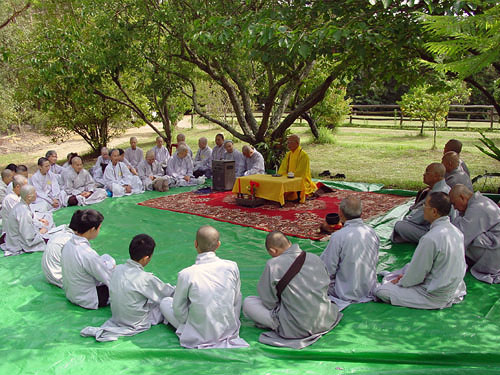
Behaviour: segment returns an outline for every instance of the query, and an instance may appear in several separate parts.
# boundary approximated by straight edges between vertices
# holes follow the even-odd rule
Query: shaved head
[[[426,171],[428,171],[437,175],[442,178],[444,178],[446,171],[442,163],[432,163],[427,166]]]
[[[31,203],[33,200],[29,199],[36,193],[34,186],[26,184],[27,185],[22,186],[20,193],[21,198],[27,203]]]
[[[15,176],[14,176],[12,181],[13,187],[14,188],[25,185],[28,181],[27,178],[21,175],[17,175]]]
[[[200,252],[204,252],[215,251],[219,247],[220,243],[219,241],[220,237],[219,233],[213,226],[206,225],[199,228],[196,234],[196,238],[197,246]]]
[[[290,241],[287,238],[282,232],[278,231],[274,231],[270,233],[269,233],[266,238],[266,248],[268,251],[272,248],[276,249],[283,250],[283,251],[289,248],[291,245]]]
[[[450,152],[446,152],[442,158],[442,163],[446,169],[447,172],[450,172],[458,167],[460,162],[459,156],[456,152],[452,151],[448,151]]]
[[[343,214],[346,219],[349,220],[355,219],[361,217],[362,209],[362,204],[361,200],[357,197],[353,196],[348,196],[342,200],[339,207]]]
[[[150,150],[146,152],[146,158],[151,157],[155,158],[153,157],[155,157],[155,153],[154,150]]]
[[[464,196],[465,197],[470,198],[473,194],[473,192],[468,189],[465,185],[461,184],[457,184],[453,186],[449,193],[450,197]]]
[[[180,142],[185,142],[186,137],[185,136],[183,133],[179,133],[177,136],[177,140],[178,144]]]
[[[13,176],[14,176],[14,172],[12,170],[8,169],[4,169],[1,173],[1,177],[4,182],[6,181],[10,182],[11,181]]]
[[[460,153],[462,149],[462,142],[458,140],[454,139],[450,139],[446,144],[444,148],[444,153],[446,153],[450,151],[453,151],[459,154],[461,154]]]

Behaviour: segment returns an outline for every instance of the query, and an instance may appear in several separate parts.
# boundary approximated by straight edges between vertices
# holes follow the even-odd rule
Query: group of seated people
[[[89,241],[97,237],[104,218],[97,210],[76,210],[69,224],[48,230],[49,220],[34,213],[29,207],[37,200],[37,190],[27,183],[25,176],[14,175],[13,190],[20,198],[7,219],[6,240],[19,243],[24,252],[45,250],[42,259],[42,268],[48,282],[63,288],[69,301],[84,308],[95,309],[111,304],[111,318],[99,327],[85,327],[80,335],[94,337],[99,341],[110,341],[126,335],[134,335],[162,322],[173,327],[183,348],[233,348],[249,346],[239,335],[241,311],[259,327],[268,330],[260,335],[259,341],[266,344],[300,349],[313,343],[336,326],[342,318],[342,310],[351,304],[379,301],[399,306],[423,309],[443,309],[463,300],[466,293],[464,278],[468,265],[473,277],[488,283],[500,283],[500,207],[467,184],[468,169],[460,159],[461,143],[455,139],[446,143],[442,163],[430,163],[422,178],[427,187],[419,192],[407,215],[395,224],[391,238],[394,243],[418,243],[410,262],[401,269],[383,273],[382,283],[377,282],[377,268],[380,241],[374,230],[362,220],[362,201],[351,195],[341,201],[338,212],[343,227],[332,234],[326,247],[320,256],[302,250],[282,233],[275,230],[267,235],[265,245],[269,257],[257,286],[257,296],[249,296],[242,301],[238,263],[218,258],[216,252],[221,243],[218,231],[207,224],[198,229],[194,245],[197,255],[195,264],[179,272],[176,287],[143,270],[151,260],[155,246],[154,240],[146,234],[135,235],[129,246],[130,260],[120,266],[107,254],[100,256],[91,247]],[[293,164],[297,170],[300,165],[301,152],[297,138],[293,137],[284,163]],[[43,169],[51,169],[43,163]]]

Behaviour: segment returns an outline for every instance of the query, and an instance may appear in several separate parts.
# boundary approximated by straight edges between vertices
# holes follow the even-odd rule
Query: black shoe
[[[344,179],[346,178],[345,174],[339,173],[338,173],[334,176],[333,177],[333,178]]]
[[[318,175],[321,177],[327,177],[331,176],[331,174],[329,170],[326,170],[322,172]]]

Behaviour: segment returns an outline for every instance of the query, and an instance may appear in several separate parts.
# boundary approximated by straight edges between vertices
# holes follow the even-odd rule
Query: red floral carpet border
[[[278,203],[273,202],[254,208],[238,206],[234,195],[230,192],[218,192],[207,194],[199,194],[192,192],[188,192],[152,199],[139,203],[139,205],[171,211],[196,215],[266,231],[279,230],[288,235],[303,238],[318,240],[326,235],[319,232],[319,227],[328,212],[338,212],[338,205],[343,198],[350,195],[358,196],[363,201],[363,219],[369,219],[384,213],[397,206],[407,202],[409,198],[393,195],[364,192],[358,192],[347,190],[336,190],[335,192],[326,194],[315,200],[308,200],[303,204],[288,202],[281,208]]]

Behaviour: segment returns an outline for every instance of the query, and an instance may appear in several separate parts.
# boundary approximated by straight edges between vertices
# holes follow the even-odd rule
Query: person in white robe
[[[45,250],[46,244],[43,235],[48,232],[46,227],[39,228],[35,224],[35,220],[34,215],[29,206],[33,202],[36,200],[36,191],[34,187],[26,184],[20,188],[20,201],[11,211],[4,225],[5,237],[5,242],[1,246],[5,256],[17,255],[20,254]]]
[[[176,330],[181,346],[188,348],[206,349],[211,348],[231,348],[248,347],[247,342],[239,337],[241,305],[240,276],[238,267],[235,262],[218,258],[215,252],[220,247],[219,232],[213,227],[207,225],[199,228],[196,235],[195,247],[198,254],[195,264],[179,272],[174,296],[165,298],[160,304],[160,308],[167,322],[171,324]]]
[[[46,152],[45,158],[49,161],[50,165],[50,172],[52,172],[56,177],[57,178],[60,185],[62,184],[61,175],[64,170],[64,168],[58,164],[57,165],[58,156],[56,151],[54,150],[50,150]]]
[[[85,210],[77,210],[73,215],[69,227],[75,232],[63,247],[61,254],[61,259],[63,286],[67,298],[70,302],[87,309],[95,309],[106,306],[109,301],[109,285],[112,272],[116,264],[113,258],[106,254],[99,256],[97,252],[91,248],[89,241],[95,239],[99,233],[103,219],[102,214],[95,210],[87,209]]]
[[[176,137],[177,143],[177,149],[176,153],[178,152],[180,144],[181,146],[183,143],[186,147],[188,151],[189,156],[193,159],[193,153],[191,149],[187,143],[186,142],[186,138],[184,134],[183,133],[179,133]]]
[[[70,167],[63,173],[64,190],[67,195],[67,200],[66,205],[71,206],[77,205],[82,206],[98,203],[107,198],[107,192],[101,188],[97,188],[95,183],[90,173],[83,168],[83,163],[80,157],[76,156],[72,158]]]
[[[45,158],[43,157],[38,159],[38,171],[36,171],[30,179],[30,184],[34,186],[37,192],[37,200],[34,202],[33,207],[35,211],[46,212],[52,210],[56,210],[64,206],[67,200],[67,196],[64,190],[60,190],[59,178],[54,173],[50,171],[50,162]]]
[[[134,176],[138,176],[137,170],[133,167],[133,166],[125,157],[125,152],[123,149],[119,148],[118,149],[120,157],[119,161],[125,164],[129,170]]]
[[[191,157],[189,156],[187,147],[182,143],[178,148],[176,153],[169,159],[168,163],[167,172],[167,176],[172,177],[170,187],[175,186],[188,186],[202,184],[206,181],[204,176],[196,178],[193,175],[193,163]]]
[[[427,167],[423,176],[423,182],[428,186],[417,198],[414,204],[411,206],[409,211],[402,220],[396,222],[391,237],[392,243],[402,243],[407,242],[414,243],[418,243],[420,238],[429,230],[430,224],[424,219],[423,210],[425,202],[425,197],[429,194],[435,192],[441,192],[448,193],[451,189],[446,183],[444,177],[446,169],[441,163],[430,163]],[[453,208],[450,212],[450,217],[453,218],[455,214]]]
[[[212,161],[215,160],[225,160],[224,157],[226,151],[224,145],[224,136],[222,133],[218,133],[215,138],[215,145],[212,150]]]
[[[198,142],[199,148],[196,154],[193,164],[193,175],[196,177],[205,176],[208,178],[210,178],[212,174],[211,166],[212,156],[212,150],[208,145],[208,141],[206,137],[201,137]]]
[[[12,210],[21,200],[20,193],[21,188],[28,183],[28,179],[21,175],[15,175],[11,183],[12,187],[12,192],[6,195],[2,202],[2,207],[0,211],[2,222],[6,223],[9,215]],[[2,230],[2,238],[5,232],[6,231]]]
[[[131,336],[147,330],[153,325],[162,323],[164,319],[159,306],[163,298],[173,296],[175,287],[163,282],[151,273],[144,271],[144,267],[150,262],[154,251],[155,243],[151,237],[145,234],[139,234],[132,239],[129,247],[130,259],[124,264],[118,265],[112,274],[109,287],[112,317],[99,327],[85,327],[80,333],[83,337],[93,336],[100,342],[117,340],[121,336]]]
[[[138,168],[137,167],[142,160],[144,160],[144,154],[142,149],[138,147],[137,146],[137,142],[138,142],[136,137],[131,137],[130,139],[130,143],[131,147],[127,148],[124,153],[125,153],[125,158],[134,168]]]
[[[466,270],[463,234],[452,224],[448,216],[451,206],[450,197],[445,193],[441,192],[429,193],[425,201],[424,212],[425,218],[431,225],[430,229],[420,240],[410,262],[403,269],[386,274],[382,284],[375,291],[376,296],[382,301],[393,305],[421,309],[441,309],[449,307],[453,304],[461,302],[466,293],[466,287],[463,280]]]
[[[328,245],[320,256],[325,264],[330,276],[330,282],[328,293],[331,300],[338,306],[340,311],[352,303],[360,303],[372,301],[374,297],[373,293],[377,283],[377,277],[376,270],[378,261],[379,247],[380,242],[376,232],[361,219],[362,209],[362,203],[360,199],[352,195],[343,199],[339,206],[339,216],[343,227],[331,235]]]
[[[154,190],[163,192],[169,190],[170,178],[167,176],[165,176],[165,172],[160,163],[155,158],[155,154],[153,150],[149,150],[146,154],[146,159],[141,162],[138,166],[137,170],[145,190]]]
[[[46,248],[42,256],[41,264],[43,272],[47,281],[52,284],[60,288],[63,288],[62,276],[61,257],[62,250],[64,246],[71,238],[74,234],[73,230],[66,225],[62,225],[60,231],[52,236],[47,243]]]
[[[450,192],[450,198],[454,207],[461,213],[453,220],[453,224],[463,233],[466,259],[469,265],[471,274],[478,280],[488,283],[500,284],[500,207],[492,200],[484,196],[479,192],[474,193],[465,186],[460,184],[454,186]]]
[[[461,169],[459,164],[460,160],[458,154],[453,151],[448,151],[442,158],[442,163],[445,167],[446,171],[445,180],[448,186],[452,188],[457,184],[462,184],[466,186],[469,190],[474,191],[473,186],[469,175]]]
[[[243,312],[246,317],[254,321],[259,327],[271,329],[272,331],[262,333],[259,338],[259,342],[270,345],[300,349],[312,344],[338,324],[342,316],[337,307],[328,297],[329,275],[324,263],[317,255],[310,253],[304,253],[296,243],[292,245],[283,233],[275,231],[268,234],[266,238],[266,247],[271,259],[267,261],[264,271],[258,283],[258,296],[250,296],[245,299],[243,305]],[[295,262],[305,255],[302,265],[284,288],[279,297],[277,285]]]
[[[97,184],[100,185],[97,187],[103,187],[104,185],[103,177],[104,171],[107,166],[111,161],[108,148],[103,146],[100,151],[101,153],[97,159],[95,165],[91,168],[90,168],[89,172],[92,176]]]
[[[159,136],[155,139],[156,144],[152,149],[155,155],[155,160],[159,162],[163,169],[167,168],[168,160],[171,157],[169,152],[167,148],[163,145],[163,138]]]
[[[120,197],[124,195],[137,194],[144,192],[143,184],[139,177],[132,174],[124,163],[120,161],[120,155],[118,149],[113,149],[111,152],[111,163],[106,168],[103,178],[105,183],[105,187],[113,193],[113,197]]]
[[[1,203],[7,194],[7,189],[8,185],[12,182],[15,173],[9,169],[6,169],[1,172],[0,185],[0,210],[2,206]]]
[[[265,165],[263,156],[256,150],[251,146],[245,145],[242,149],[242,153],[245,158],[245,170],[244,175],[265,174]]]
[[[235,161],[235,176],[240,177],[244,175],[245,171],[245,158],[241,152],[234,148],[234,144],[232,140],[225,140],[224,145],[226,152],[224,155],[224,160],[231,160]]]
[[[447,153],[448,152],[453,151],[457,153],[459,157],[462,150],[462,142],[458,140],[454,139],[450,139],[445,145],[443,152],[443,155]],[[470,173],[468,168],[466,164],[463,160],[459,158],[459,168],[462,170],[470,177]]]

